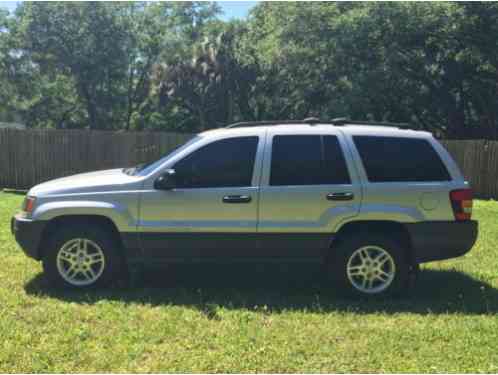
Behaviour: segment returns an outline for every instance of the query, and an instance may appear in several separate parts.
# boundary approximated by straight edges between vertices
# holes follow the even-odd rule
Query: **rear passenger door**
[[[267,134],[260,194],[258,230],[261,250],[269,256],[311,257],[320,256],[325,248],[329,246],[334,230],[340,222],[358,213],[361,199],[361,191],[354,165],[350,160],[348,148],[340,131],[329,127],[325,130],[316,128],[304,131],[270,129]]]

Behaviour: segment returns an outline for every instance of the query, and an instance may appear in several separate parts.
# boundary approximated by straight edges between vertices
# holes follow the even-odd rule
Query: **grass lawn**
[[[85,294],[53,291],[45,283],[39,264],[23,255],[10,234],[9,219],[21,204],[23,196],[0,193],[0,251],[3,262],[0,272],[0,372],[337,372],[498,372],[498,202],[475,201],[474,217],[480,221],[480,234],[478,242],[469,254],[459,259],[425,265],[416,286],[408,297],[393,301],[350,301],[338,299],[317,282],[316,271],[312,266],[245,266],[185,266],[149,271],[131,288],[118,288]]]

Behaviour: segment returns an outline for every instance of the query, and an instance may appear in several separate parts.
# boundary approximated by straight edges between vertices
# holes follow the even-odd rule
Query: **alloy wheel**
[[[394,279],[396,274],[396,268],[394,260],[388,252],[379,246],[368,245],[355,250],[349,259],[347,265],[347,276],[354,288],[363,293],[370,294],[374,294],[379,293],[385,290],[390,286]]]
[[[70,240],[63,244],[58,253],[56,259],[58,272],[65,281],[75,286],[86,286],[95,283],[103,273],[105,266],[105,258],[104,253],[99,245],[88,239],[80,238]]]

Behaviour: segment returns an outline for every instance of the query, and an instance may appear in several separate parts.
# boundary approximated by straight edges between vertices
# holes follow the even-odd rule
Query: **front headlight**
[[[22,211],[26,214],[31,215],[32,212],[35,204],[36,198],[32,196],[26,196],[22,206]]]

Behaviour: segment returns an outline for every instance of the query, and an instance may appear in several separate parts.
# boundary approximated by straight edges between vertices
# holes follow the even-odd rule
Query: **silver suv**
[[[420,263],[460,256],[469,251],[477,238],[477,222],[471,220],[472,206],[472,191],[447,151],[428,133],[379,124],[338,121],[323,123],[315,119],[300,121],[242,123],[202,133],[154,163],[125,169],[117,169],[81,174],[40,184],[29,190],[21,212],[12,219],[12,232],[27,255],[43,262],[45,274],[52,283],[59,286],[86,288],[107,284],[127,267],[148,262],[208,261],[315,261],[323,263],[327,279],[341,290],[360,295],[383,295],[401,292]]]

